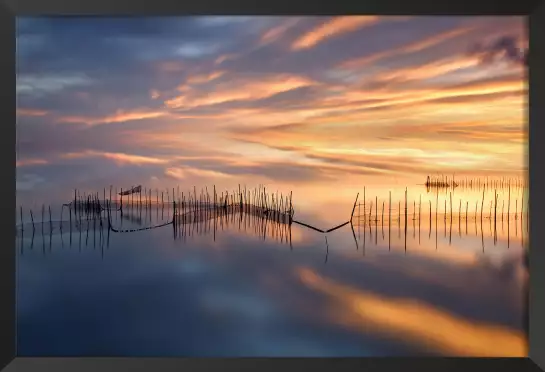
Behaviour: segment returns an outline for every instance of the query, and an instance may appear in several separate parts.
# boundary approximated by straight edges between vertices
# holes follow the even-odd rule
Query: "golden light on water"
[[[446,355],[482,357],[527,357],[527,346],[526,335],[519,331],[496,325],[465,319],[418,301],[406,299],[394,299],[370,293],[341,284],[326,278],[309,269],[300,269],[296,274],[301,282],[313,290],[328,297],[331,303],[327,314],[329,321],[367,333],[377,334],[411,344],[415,343],[436,352]]]

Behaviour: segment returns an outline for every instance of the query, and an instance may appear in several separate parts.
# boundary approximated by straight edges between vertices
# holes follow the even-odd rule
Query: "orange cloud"
[[[451,85],[439,84],[418,85],[401,88],[397,86],[382,88],[369,89],[354,87],[346,87],[329,95],[325,95],[304,101],[293,107],[280,110],[265,107],[244,113],[244,123],[250,123],[254,126],[269,126],[295,122],[308,124],[329,123],[357,124],[362,130],[360,136],[368,137],[369,132],[362,133],[373,123],[380,126],[389,125],[401,125],[399,117],[404,118],[403,123],[418,121],[422,123],[460,121],[474,120],[479,122],[494,121],[502,116],[517,125],[524,121],[524,99],[527,88],[523,79],[515,75],[505,77]],[[327,127],[327,135],[342,135],[340,130]],[[324,87],[324,92],[330,92],[327,87]],[[470,113],[474,118],[470,118]]]
[[[361,68],[369,65],[382,59],[391,56],[396,52],[390,51],[386,51],[384,52],[380,52],[367,56],[349,60],[341,62],[338,67],[343,68],[351,69],[356,68]]]
[[[232,54],[225,54],[225,55],[218,56],[214,62],[217,66],[218,65],[222,63],[227,60],[235,59],[236,57],[236,55]]]
[[[292,50],[308,49],[330,38],[354,31],[365,26],[373,25],[379,22],[379,16],[341,16],[323,24],[303,35],[292,44]]]
[[[50,163],[46,160],[42,159],[21,159],[23,160],[18,160],[16,163],[16,167],[20,167],[36,165],[44,165]]]
[[[144,164],[164,164],[168,163],[168,160],[152,157],[133,155],[122,153],[103,152],[91,151],[83,151],[85,152],[71,153],[67,153],[60,156],[63,158],[70,159],[92,157],[100,157],[112,160],[116,163],[119,164],[146,165]]]
[[[478,58],[468,58],[470,57],[462,58],[456,57],[443,60],[436,61],[426,64],[413,67],[404,68],[380,74],[374,77],[375,80],[420,80],[427,79],[443,75],[455,71],[477,66],[481,63]]]
[[[294,26],[300,21],[300,18],[292,18],[287,21],[279,25],[268,30],[261,36],[260,41],[260,45],[264,45],[275,41],[282,37],[285,33],[287,31]]]
[[[20,116],[31,116],[33,117],[44,116],[48,114],[48,112],[44,110],[31,109],[27,109],[22,108],[18,109],[17,110],[17,115]]]
[[[329,297],[332,302],[329,319],[341,325],[367,333],[374,333],[422,346],[446,355],[459,356],[488,357],[500,356],[519,357],[528,356],[527,343],[525,333],[502,326],[469,320],[434,307],[426,303],[407,299],[391,299],[347,286],[321,276],[309,269],[299,269],[296,274],[300,281],[310,288]]]
[[[418,52],[431,47],[438,45],[446,41],[457,37],[466,34],[475,29],[474,27],[466,27],[452,30],[425,38],[419,41],[413,42],[399,49],[399,53],[409,53]]]
[[[463,84],[453,86],[444,88],[444,91],[429,92],[426,96],[428,99],[435,98],[444,98],[464,95],[469,96],[507,92],[522,93],[526,91],[527,87],[527,83],[521,79],[506,80],[502,81],[497,81],[488,83],[464,86]]]
[[[225,74],[225,72],[223,71],[216,71],[205,74],[203,74],[191,76],[187,79],[187,83],[190,84],[201,84],[209,82],[217,79]]]
[[[195,168],[185,167],[170,167],[165,170],[165,175],[178,180],[182,180],[187,178],[188,176],[192,176],[212,178],[226,178],[231,176],[225,173],[214,171]]]
[[[418,52],[435,46],[454,38],[465,34],[473,30],[473,27],[467,27],[463,28],[451,30],[409,43],[399,48],[379,52],[369,56],[353,59],[342,62],[338,67],[347,68],[360,68],[385,58]]]
[[[165,105],[170,108],[193,108],[199,106],[211,105],[231,101],[248,100],[252,100],[269,97],[275,94],[310,85],[315,84],[313,81],[302,77],[287,74],[254,80],[246,80],[246,81],[222,83],[216,85],[214,92],[206,94],[200,94],[197,92],[190,92],[172,99],[165,101]]]
[[[402,105],[413,105],[417,103],[424,103],[432,100],[452,98],[463,96],[479,96],[491,94],[508,93],[519,93],[521,94],[527,90],[527,84],[522,78],[515,76],[511,76],[500,79],[495,79],[491,81],[484,81],[437,86],[425,85],[413,86],[408,89],[399,89],[395,87],[388,89],[367,90],[361,89],[348,90],[334,98],[337,104],[341,103],[351,108],[367,109],[390,108]],[[431,67],[429,72],[418,68],[414,70],[406,70],[407,76],[413,78],[436,75],[440,69],[441,70],[456,68],[460,64],[454,63],[451,65],[441,65],[434,71]],[[393,73],[390,77],[396,76]],[[400,74],[399,78],[404,78]]]
[[[148,111],[142,110],[130,111],[118,110],[117,112],[111,115],[100,117],[67,116],[59,118],[59,121],[65,123],[80,123],[89,125],[100,124],[117,123],[129,121],[146,119],[157,118],[164,116],[168,114],[167,112],[159,111]]]
[[[337,167],[350,167],[355,171],[360,170],[377,169],[386,172],[406,172],[419,173],[432,171],[438,167],[456,169],[477,170],[492,164],[490,152],[496,152],[495,161],[502,162],[504,167],[515,167],[519,165],[506,161],[520,152],[519,141],[527,137],[527,130],[521,122],[510,122],[509,120],[475,121],[428,122],[416,121],[399,122],[397,117],[393,118],[391,124],[373,121],[368,124],[361,124],[361,114],[352,120],[346,120],[347,115],[332,116],[326,121],[320,121],[313,118],[301,123],[279,125],[261,128],[244,128],[232,129],[227,135],[232,139],[261,144],[268,147],[292,153],[293,157],[308,158],[323,164],[333,164]],[[337,130],[339,122],[343,122],[342,131]],[[456,149],[452,149],[452,142],[457,143]]]

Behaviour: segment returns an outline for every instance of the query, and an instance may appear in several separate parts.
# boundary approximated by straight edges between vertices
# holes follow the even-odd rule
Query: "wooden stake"
[[[481,206],[481,221],[483,216],[484,200],[485,192],[483,189],[483,194]]]
[[[510,215],[510,183],[509,181],[508,188],[508,209],[507,218],[509,221]],[[508,225],[509,227],[509,224]]]

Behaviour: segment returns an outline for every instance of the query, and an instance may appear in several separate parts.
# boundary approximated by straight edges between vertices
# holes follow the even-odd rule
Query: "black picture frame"
[[[545,262],[545,243],[540,227],[544,183],[538,159],[545,148],[542,144],[545,121],[545,42],[545,0],[521,0],[514,2],[499,2],[495,0],[459,0],[454,2],[446,0],[381,0],[314,2],[289,0],[266,3],[247,1],[200,0],[193,2],[129,0],[97,0],[82,2],[67,0],[4,0],[0,7],[0,44],[3,51],[0,84],[1,122],[0,149],[3,154],[0,158],[4,176],[0,186],[4,201],[0,204],[3,218],[8,221],[0,224],[0,237],[7,240],[0,247],[0,294],[4,301],[0,309],[0,369],[7,371],[89,371],[128,370],[132,371],[151,370],[166,371],[173,370],[224,370],[245,371],[282,369],[288,367],[300,370],[355,370],[378,371],[413,369],[420,371],[491,370],[545,371],[545,271],[541,265]],[[243,14],[305,14],[336,15],[344,14],[479,15],[528,15],[530,48],[529,59],[529,99],[528,103],[530,192],[531,203],[530,256],[529,358],[334,358],[324,359],[258,358],[206,359],[158,358],[16,358],[15,257],[13,228],[15,205],[16,113],[15,25],[17,16],[30,15],[171,15],[177,14],[213,14],[220,15]]]

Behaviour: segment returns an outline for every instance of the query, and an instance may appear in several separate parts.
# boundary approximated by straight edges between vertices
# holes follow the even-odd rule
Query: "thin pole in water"
[[[481,221],[483,217],[484,199],[485,193],[485,192],[483,189],[483,194],[481,206]]]
[[[421,195],[420,193],[419,200],[419,220],[418,218],[419,222],[419,226],[420,226],[421,214]]]
[[[364,220],[365,222],[366,214],[366,187],[364,186],[363,198],[364,212]],[[365,226],[364,228],[364,233],[365,231]]]
[[[495,194],[494,211],[494,225],[495,239],[496,237],[496,228],[497,208],[497,196],[498,198],[497,190],[495,190]]]
[[[389,218],[388,231],[389,245],[389,249],[390,251],[391,241],[391,189],[389,192]],[[364,235],[365,233],[365,228],[364,230]]]
[[[509,221],[510,215],[510,183],[509,181],[508,188],[508,207],[507,218]]]
[[[468,222],[468,201],[466,201],[466,234],[467,236]]]
[[[460,198],[459,205],[459,223],[460,225],[461,217],[461,209],[462,201]]]
[[[375,223],[378,222],[378,198],[376,195],[375,208]]]
[[[522,194],[521,203],[521,216],[520,218],[522,221],[523,217],[523,209],[524,205],[523,200],[523,196]]]
[[[432,207],[431,200],[429,200],[429,220],[430,228],[431,230],[432,216]]]
[[[406,187],[405,194],[405,217],[404,226],[405,244],[405,251],[406,253],[407,245],[406,247],[407,239],[407,202],[407,189]]]
[[[450,220],[452,224],[452,192],[449,193],[450,201]]]

